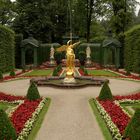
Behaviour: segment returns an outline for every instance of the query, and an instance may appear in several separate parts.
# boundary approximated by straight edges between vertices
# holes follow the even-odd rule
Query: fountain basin
[[[29,81],[32,82],[36,83],[39,86],[57,87],[64,88],[64,87],[67,88],[74,88],[90,86],[100,86],[105,82],[109,82],[109,80],[104,78],[95,77],[87,76],[83,76],[73,77],[75,78],[75,82],[70,83],[64,82],[64,78],[66,77],[60,77],[54,76],[56,77],[51,76],[53,77],[41,77],[33,78]]]

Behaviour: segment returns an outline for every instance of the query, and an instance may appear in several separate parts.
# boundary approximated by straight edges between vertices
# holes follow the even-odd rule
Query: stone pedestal
[[[75,84],[76,82],[75,78],[74,77],[68,78],[70,77],[66,77],[65,79],[64,77],[63,83],[66,84]]]
[[[56,66],[56,62],[55,62],[54,58],[50,58],[50,62],[49,65],[52,66]]]
[[[90,57],[89,56],[86,60],[85,67],[92,67],[92,62]]]

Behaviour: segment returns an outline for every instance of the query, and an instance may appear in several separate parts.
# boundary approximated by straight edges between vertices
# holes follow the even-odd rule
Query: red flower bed
[[[138,93],[136,94],[124,96],[119,96],[121,95],[115,96],[115,100],[129,99],[134,100],[140,100],[140,93]]]
[[[39,104],[41,100],[32,101],[24,100],[26,101],[17,108],[17,109],[13,114],[11,118],[11,122],[12,121],[18,135],[20,133],[24,127],[25,124],[28,119],[32,117],[32,114],[35,110]]]
[[[9,102],[17,100],[24,100],[25,98],[21,96],[19,96],[7,95],[1,92],[0,93],[0,100],[8,101]]]
[[[116,125],[118,128],[121,134],[123,134],[124,131],[130,119],[122,110],[119,106],[118,106],[113,102],[108,100],[106,101],[99,101],[102,106],[103,106],[106,111],[110,116],[112,120]]]
[[[81,75],[84,76],[85,75],[82,69],[79,68],[78,70]]]

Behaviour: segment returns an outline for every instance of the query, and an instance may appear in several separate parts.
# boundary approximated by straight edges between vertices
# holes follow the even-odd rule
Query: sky
[[[135,10],[136,14],[137,15],[140,8],[140,5],[137,5],[136,8],[136,12]],[[136,0],[136,1],[140,3],[140,0]],[[15,0],[10,0],[13,1],[17,1]]]

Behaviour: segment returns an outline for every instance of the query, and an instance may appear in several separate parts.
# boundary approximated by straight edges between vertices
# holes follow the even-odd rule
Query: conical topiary
[[[124,137],[127,137],[131,139],[132,140],[140,140],[140,109],[137,109],[134,115],[127,126],[124,133]]]
[[[105,82],[100,92],[98,99],[101,100],[113,100],[112,92],[111,91],[109,87],[107,82]]]
[[[12,77],[16,75],[14,70],[11,70],[10,75],[11,77],[12,75]]]
[[[0,110],[0,140],[16,140],[17,137],[16,132],[13,126],[13,125],[5,112],[1,109]]]
[[[53,71],[52,77],[53,76],[58,76],[58,71],[56,67]]]
[[[36,85],[34,82],[32,82],[27,92],[26,98],[29,100],[36,100],[40,98],[40,95]]]
[[[0,80],[3,80],[3,75],[1,71],[0,72]]]

